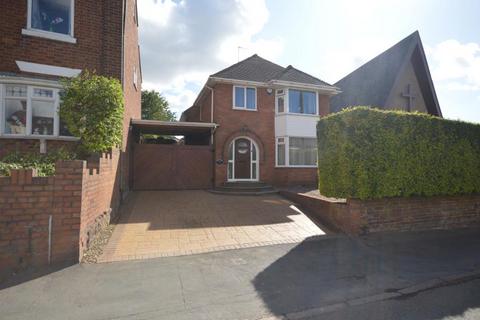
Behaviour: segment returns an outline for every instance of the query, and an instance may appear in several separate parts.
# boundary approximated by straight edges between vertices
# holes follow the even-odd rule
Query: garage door
[[[206,189],[212,187],[212,172],[213,158],[212,148],[208,146],[170,145],[146,144],[135,144],[133,155],[133,190],[169,190],[192,189]]]

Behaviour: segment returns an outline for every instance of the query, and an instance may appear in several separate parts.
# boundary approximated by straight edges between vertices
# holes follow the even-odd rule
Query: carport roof
[[[183,135],[199,133],[210,133],[211,130],[219,126],[215,123],[196,122],[168,121],[150,120],[146,120],[132,119],[131,124],[134,130],[138,132],[150,134],[178,135]]]

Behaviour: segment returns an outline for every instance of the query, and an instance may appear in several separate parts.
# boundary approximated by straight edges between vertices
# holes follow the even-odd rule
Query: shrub
[[[334,197],[367,199],[374,198],[417,195],[422,196],[467,194],[480,192],[480,125],[443,119],[424,114],[393,111],[385,111],[363,107],[358,107],[333,114],[321,119],[317,126],[318,145],[319,189],[322,194]]]
[[[0,176],[10,176],[10,169],[37,169],[37,176],[52,176],[55,172],[55,162],[58,160],[72,160],[76,158],[76,154],[61,148],[55,151],[53,151],[47,154],[29,153],[22,154],[20,153],[11,153],[0,160]]]
[[[79,76],[63,81],[62,103],[60,109],[60,115],[62,119],[66,123],[67,127],[72,134],[80,138],[80,145],[85,152],[90,153],[105,152],[112,148],[120,145],[122,141],[124,102],[122,87],[120,83],[117,79],[109,78],[92,74],[88,72],[83,72]]]

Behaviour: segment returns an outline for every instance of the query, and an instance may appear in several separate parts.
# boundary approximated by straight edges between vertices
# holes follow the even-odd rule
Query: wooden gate
[[[133,155],[133,190],[169,190],[192,189],[206,189],[212,187],[212,183],[213,177],[212,173],[213,157],[211,146],[170,145],[148,144],[135,144]]]

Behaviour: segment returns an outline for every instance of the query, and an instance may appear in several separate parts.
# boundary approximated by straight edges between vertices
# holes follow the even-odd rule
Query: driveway
[[[124,206],[122,216],[98,261],[107,262],[183,255],[286,243],[296,243],[312,237],[325,236],[325,232],[289,201],[277,195],[253,196],[236,196],[212,194],[205,191],[195,190],[193,191],[148,191],[134,192]]]

